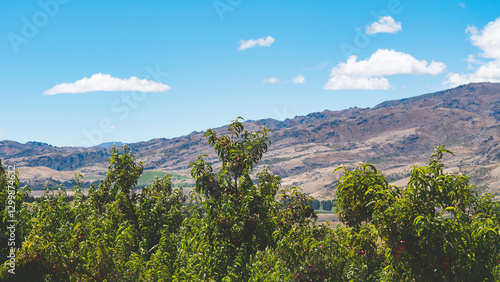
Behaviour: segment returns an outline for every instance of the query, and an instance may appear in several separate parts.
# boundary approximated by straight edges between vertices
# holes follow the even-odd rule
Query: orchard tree
[[[466,175],[445,173],[445,166],[441,161],[445,153],[452,153],[439,145],[432,155],[428,166],[413,166],[407,189],[401,190],[388,184],[384,176],[371,165],[363,163],[358,170],[346,171],[339,181],[336,197],[336,208],[339,218],[347,225],[358,229],[364,224],[375,226],[385,251],[386,267],[382,270],[386,281],[435,281],[447,279],[451,281],[489,281],[497,277],[500,246],[498,204],[492,201],[492,196],[487,194],[479,197],[469,183],[469,179]]]
[[[113,147],[107,176],[97,189],[93,188],[88,192],[90,196],[86,201],[82,191],[81,175],[77,176],[74,191],[74,202],[68,203],[66,191],[61,187],[56,191],[46,185],[44,194],[39,203],[33,203],[30,207],[30,218],[24,218],[31,226],[16,260],[16,276],[11,276],[3,268],[0,272],[0,280],[6,281],[154,281],[159,268],[165,275],[173,275],[175,265],[180,226],[185,217],[183,212],[185,197],[180,189],[172,189],[169,176],[155,180],[151,187],[143,187],[140,196],[130,191],[136,184],[142,169],[142,163],[137,163],[129,148],[125,147],[120,151]]]
[[[127,203],[123,204],[130,206],[125,208],[130,209],[131,197],[131,191],[137,184],[139,178],[143,171],[144,164],[140,162],[137,163],[135,157],[128,146],[124,145],[122,148],[123,153],[121,153],[114,145],[111,150],[111,157],[109,161],[108,171],[105,180],[101,181],[97,190],[92,185],[89,191],[90,202],[93,204],[98,211],[102,212],[105,205],[116,200],[120,197],[124,197]]]
[[[182,280],[205,280],[224,281],[237,280],[241,281],[248,280],[250,272],[246,265],[258,251],[274,247],[273,233],[286,232],[307,218],[316,216],[309,205],[312,199],[293,187],[288,193],[283,191],[280,194],[281,201],[275,200],[280,188],[280,178],[270,172],[269,168],[265,168],[252,179],[252,173],[255,166],[269,147],[271,143],[267,136],[269,130],[264,127],[258,132],[250,132],[245,130],[240,117],[228,125],[228,134],[218,135],[215,130],[209,129],[204,135],[217,154],[220,166],[215,169],[206,160],[204,154],[191,164],[191,173],[196,183],[194,191],[191,195],[191,217],[185,221],[183,227],[179,265],[175,278]]]

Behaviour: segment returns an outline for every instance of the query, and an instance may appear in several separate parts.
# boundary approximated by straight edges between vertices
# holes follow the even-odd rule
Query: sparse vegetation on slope
[[[500,135],[498,119],[500,111],[500,83],[474,83],[447,90],[394,101],[388,101],[369,109],[353,108],[341,111],[324,111],[281,121],[269,119],[245,122],[245,128],[256,131],[264,124],[274,132],[269,136],[273,146],[256,168],[262,169],[267,165],[273,165],[273,171],[281,176],[284,187],[299,186],[322,201],[323,190],[334,188],[338,179],[331,177],[331,171],[341,164],[356,166],[358,162],[367,162],[375,164],[389,176],[405,176],[394,180],[403,184],[407,181],[408,169],[415,164],[423,164],[427,161],[424,156],[441,144],[449,144],[448,148],[457,153],[457,157],[449,159],[449,168],[455,171],[467,169],[475,185],[486,188],[485,192],[496,193],[500,190],[500,181],[495,178],[475,178],[473,172],[489,165],[500,165]],[[106,162],[110,156],[110,148],[60,148],[41,143],[31,142],[24,144],[8,141],[0,141],[0,158],[7,163],[14,163],[19,167],[30,167],[32,177],[25,173],[20,175],[20,183],[42,188],[48,179],[53,187],[63,183],[69,189],[73,184],[73,177],[78,171],[84,175],[84,186],[89,187],[91,181],[104,179],[106,172]],[[190,171],[189,164],[199,153],[210,154],[211,150],[200,131],[188,135],[171,139],[159,139],[129,144],[138,160],[144,162],[146,171],[161,171],[188,176]],[[214,129],[219,133],[226,132],[227,126]],[[181,181],[172,180],[176,186]],[[214,157],[207,162],[216,162]]]

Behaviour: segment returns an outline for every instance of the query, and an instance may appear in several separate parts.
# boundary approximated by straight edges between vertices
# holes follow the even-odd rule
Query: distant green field
[[[314,211],[318,214],[335,214],[334,210],[332,208],[332,211],[316,210]]]
[[[166,172],[154,171],[146,171],[146,172],[142,174],[139,178],[138,183],[138,185],[145,185],[153,183],[153,182],[156,176],[160,179],[164,177],[167,173]],[[188,179],[188,177],[176,174],[170,173],[169,173],[171,177],[172,180],[179,180]]]

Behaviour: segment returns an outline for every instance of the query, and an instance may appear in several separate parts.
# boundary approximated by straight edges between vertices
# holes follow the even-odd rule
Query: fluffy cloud
[[[304,84],[305,82],[305,77],[299,74],[298,76],[292,78],[293,85],[294,84]]]
[[[279,79],[275,77],[270,77],[272,78],[267,78],[263,80],[263,83],[272,83],[270,84],[280,83],[280,80]]]
[[[73,83],[62,83],[56,85],[50,89],[43,92],[43,95],[52,95],[64,93],[80,93],[102,91],[129,91],[152,92],[164,92],[170,89],[168,85],[144,79],[140,79],[134,76],[130,78],[126,79],[115,78],[108,74],[96,73],[89,78],[85,77]]]
[[[476,70],[474,73],[466,74],[449,73],[447,76],[447,80],[445,83],[451,86],[456,86],[473,82],[500,82],[500,60],[495,60],[482,65],[478,68]]]
[[[254,39],[246,40],[247,41],[243,40],[240,41],[240,45],[238,49],[240,51],[247,49],[252,48],[256,46],[267,47],[271,46],[275,41],[274,37],[268,36],[265,38]]]
[[[480,55],[486,58],[500,59],[500,18],[497,18],[496,20],[489,23],[481,30],[479,30],[474,26],[468,26],[466,30],[467,33],[470,33],[470,39],[473,45],[478,47],[484,51]]]
[[[469,64],[473,63],[479,65],[476,70],[472,73],[465,74],[449,73],[445,82],[451,86],[455,86],[472,82],[500,82],[500,17],[489,23],[482,29],[480,30],[474,26],[468,26],[466,29],[466,33],[470,34],[470,39],[472,44],[483,51],[478,55],[489,60],[489,62],[483,62],[475,59],[475,55],[469,55],[466,60]]]
[[[401,26],[401,22],[397,22],[390,16],[383,16],[379,18],[379,21],[373,23],[366,28],[366,34],[387,33],[395,33],[402,30]]]
[[[391,86],[387,79],[382,76],[398,75],[402,74],[421,75],[428,74],[433,75],[441,73],[446,69],[445,63],[432,61],[430,64],[425,60],[418,60],[409,54],[393,50],[379,49],[366,60],[362,60],[358,61],[355,55],[349,57],[345,63],[341,62],[331,70],[331,77],[328,83],[324,85],[324,89],[334,90],[343,89],[389,89]]]
[[[382,76],[402,74],[410,74],[414,75],[429,74],[433,75],[441,73],[445,70],[446,66],[444,63],[432,61],[429,65],[426,60],[418,60],[409,54],[393,50],[379,49],[366,60],[357,61],[357,56],[353,55],[349,57],[346,63],[340,63],[332,69],[331,75],[337,75],[342,74],[356,76]]]

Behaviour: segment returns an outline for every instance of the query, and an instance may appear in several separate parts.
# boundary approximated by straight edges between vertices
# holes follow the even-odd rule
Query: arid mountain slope
[[[273,144],[259,168],[268,165],[283,178],[283,185],[298,185],[318,198],[329,197],[338,175],[330,174],[338,165],[345,164],[351,167],[359,162],[372,162],[395,184],[403,185],[411,165],[424,163],[436,145],[448,144],[448,148],[455,152],[455,156],[446,157],[450,170],[465,172],[472,177],[479,190],[496,193],[500,188],[500,183],[496,176],[500,173],[500,84],[490,83],[475,83],[447,90],[394,101],[388,101],[369,109],[353,108],[341,111],[325,111],[282,121],[270,119],[245,122],[246,129],[256,130],[264,125],[274,131],[270,136]],[[89,182],[104,177],[110,149],[99,147],[87,148],[53,147],[47,144],[32,142],[22,144],[11,141],[0,141],[0,160],[20,166],[21,178],[25,183],[37,186],[49,179],[55,183],[73,181],[68,176],[81,171]],[[212,156],[212,161],[216,162],[215,155],[203,136],[203,132],[194,132],[189,135],[171,139],[159,139],[129,144],[139,160],[144,162],[147,170],[156,170],[189,175],[189,163],[202,153]],[[221,127],[216,130],[224,133],[227,127]]]

